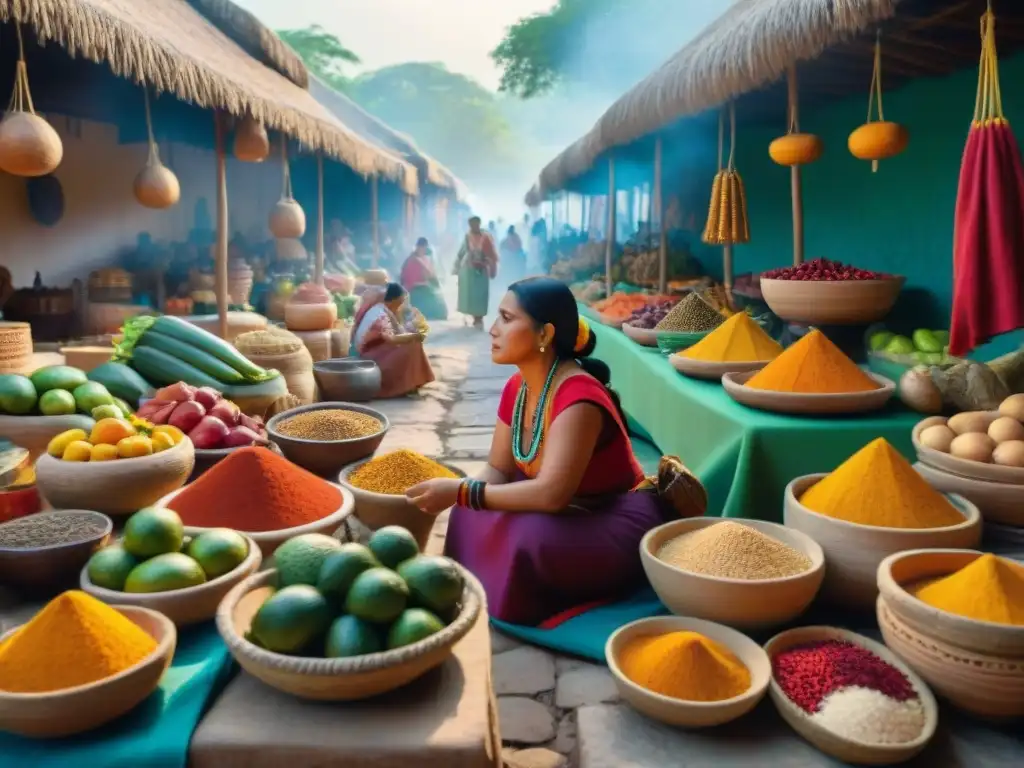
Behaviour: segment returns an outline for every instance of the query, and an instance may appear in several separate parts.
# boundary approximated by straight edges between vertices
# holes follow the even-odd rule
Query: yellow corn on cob
[[[730,204],[731,194],[729,178],[729,171],[723,171],[722,175],[720,209],[716,243],[721,244],[729,243],[730,225]]]
[[[741,243],[748,243],[750,239],[749,218],[745,193],[745,189],[742,178],[736,171],[733,175],[734,197],[734,203],[738,213],[739,223],[739,227],[736,233],[734,242]]]
[[[715,175],[713,182],[710,199],[708,216],[702,238],[703,242],[709,244],[715,244],[718,228],[718,222],[721,214],[720,207],[721,199],[720,194],[720,190],[722,182],[722,173],[720,172]]]

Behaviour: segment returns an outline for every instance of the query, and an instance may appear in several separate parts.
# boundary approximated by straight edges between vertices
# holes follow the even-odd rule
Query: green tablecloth
[[[617,330],[594,322],[592,326],[599,340],[594,354],[611,366],[613,388],[618,392],[628,415],[664,454],[677,455],[701,479],[710,494],[708,514],[781,521],[784,486],[796,476],[830,471],[873,438],[883,437],[910,459],[914,459],[910,430],[920,417],[894,402],[886,410],[861,416],[818,418],[794,417],[754,410],[734,402],[718,383],[689,379],[674,370],[660,350],[638,346]],[[581,305],[581,313],[593,319],[593,312]]]

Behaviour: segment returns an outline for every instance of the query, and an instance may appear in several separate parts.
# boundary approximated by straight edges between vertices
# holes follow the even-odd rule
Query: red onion
[[[214,416],[206,415],[200,421],[188,434],[196,449],[214,449],[222,447],[224,441],[227,437],[230,430],[224,422]]]
[[[178,428],[183,432],[187,434],[196,427],[206,414],[206,409],[199,403],[194,401],[178,403],[170,415],[167,423]]]

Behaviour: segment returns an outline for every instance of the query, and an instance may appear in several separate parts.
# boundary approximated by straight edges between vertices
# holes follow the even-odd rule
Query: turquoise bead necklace
[[[512,439],[514,459],[521,464],[528,464],[535,460],[540,449],[543,437],[543,421],[547,400],[550,394],[551,387],[559,362],[557,358],[553,363],[547,377],[536,406],[533,419],[533,430],[529,450],[524,454],[522,447],[522,428],[525,417],[527,387],[524,380],[521,386],[515,403],[512,422]]]

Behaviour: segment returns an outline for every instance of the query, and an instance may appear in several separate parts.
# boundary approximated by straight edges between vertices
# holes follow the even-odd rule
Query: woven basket
[[[277,577],[276,569],[258,573],[235,587],[224,599],[218,609],[216,620],[218,629],[232,655],[245,671],[272,687],[303,699],[326,701],[359,700],[382,694],[408,684],[441,664],[451,655],[454,645],[471,630],[486,609],[483,588],[473,576],[460,567],[465,583],[461,609],[454,621],[441,631],[421,641],[398,649],[355,657],[330,659],[297,657],[269,652],[256,646],[245,639],[253,615],[271,591]]]
[[[331,358],[332,351],[331,344],[331,330],[319,330],[315,331],[292,331],[304,344],[310,353],[313,362],[318,362]]]
[[[266,331],[247,333],[236,338],[235,345],[250,361],[266,369],[276,369],[284,376],[289,392],[305,405],[314,402],[316,389],[312,369],[313,361],[310,353],[301,340],[292,333],[281,329],[273,328]]]
[[[0,322],[0,373],[21,373],[31,364],[33,349],[31,327],[28,323],[16,322]]]

